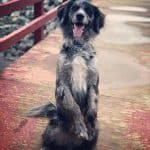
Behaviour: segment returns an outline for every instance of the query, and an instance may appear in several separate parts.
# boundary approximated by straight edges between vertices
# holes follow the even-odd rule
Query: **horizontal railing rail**
[[[30,33],[34,32],[34,42],[35,44],[43,39],[43,32],[44,34],[43,28],[46,23],[52,19],[56,17],[57,13],[58,6],[50,11],[46,13],[44,13],[44,11],[43,0],[12,0],[12,1],[2,4],[0,4],[0,16],[4,16],[9,14],[17,10],[19,10],[26,7],[27,6],[34,5],[34,14],[35,20],[34,18],[31,22],[24,26],[9,34],[1,38],[0,39],[0,51],[4,51],[11,46],[17,42]],[[64,2],[60,5],[63,5],[68,2],[65,0],[62,1]],[[7,11],[8,9],[8,13]]]
[[[3,4],[0,4],[0,17],[2,17],[6,15],[8,15],[13,12],[19,10],[20,10],[26,7],[27,6],[29,6],[37,3],[42,1],[44,0],[12,0],[8,2]]]

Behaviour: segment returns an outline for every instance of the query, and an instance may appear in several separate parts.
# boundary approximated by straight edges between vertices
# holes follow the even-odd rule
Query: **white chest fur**
[[[78,92],[82,92],[82,91],[86,93],[87,87],[87,83],[86,79],[87,75],[87,66],[85,61],[84,58],[81,57],[81,56],[77,56],[73,59],[72,66],[72,74],[71,78],[72,82],[72,87],[73,91]]]

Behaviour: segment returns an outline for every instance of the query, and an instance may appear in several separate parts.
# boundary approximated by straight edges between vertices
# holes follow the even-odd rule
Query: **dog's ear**
[[[93,25],[93,29],[96,34],[98,34],[100,30],[104,25],[105,16],[98,8],[94,6],[93,9],[94,13],[94,17],[92,25]]]
[[[68,13],[69,15],[69,9],[71,5],[72,1],[71,1],[66,4],[59,7],[57,11],[57,14],[60,25],[62,26],[66,25],[69,19]]]
[[[65,7],[66,6],[60,6],[57,11],[57,14],[59,21],[60,24],[64,24],[64,23],[66,20]]]

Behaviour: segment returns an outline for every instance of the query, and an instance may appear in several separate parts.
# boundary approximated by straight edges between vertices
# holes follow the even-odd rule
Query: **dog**
[[[58,21],[64,37],[64,43],[63,45],[57,61],[56,82],[55,99],[56,97],[56,107],[54,104],[50,103],[44,105],[33,109],[28,113],[28,116],[33,117],[49,117],[49,123],[43,135],[43,141],[42,150],[91,150],[95,149],[96,144],[98,136],[97,113],[98,98],[99,92],[98,88],[99,84],[99,75],[98,70],[96,64],[96,52],[91,42],[99,33],[101,28],[104,26],[104,14],[95,6],[85,0],[71,0],[64,5],[63,5],[58,8]]]

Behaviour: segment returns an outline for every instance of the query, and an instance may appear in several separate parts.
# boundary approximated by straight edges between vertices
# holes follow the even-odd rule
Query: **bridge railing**
[[[44,26],[47,22],[56,17],[57,13],[57,10],[59,6],[53,9],[46,13],[44,11],[44,6],[43,1],[45,0],[12,0],[8,2],[3,4],[0,4],[0,17],[2,17],[6,15],[8,15],[15,11],[20,10],[28,6],[34,5],[34,18],[31,22],[24,26],[1,38],[0,39],[0,52],[5,50],[17,42],[30,33],[33,33],[34,31],[34,44],[35,44],[42,40],[44,36]],[[61,5],[63,5],[68,2],[65,0],[63,0]]]

